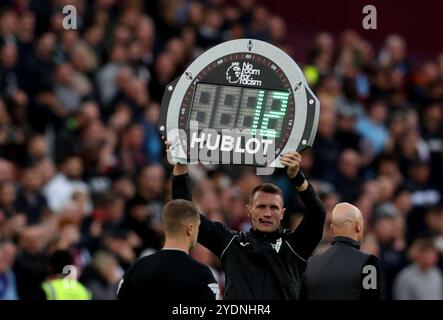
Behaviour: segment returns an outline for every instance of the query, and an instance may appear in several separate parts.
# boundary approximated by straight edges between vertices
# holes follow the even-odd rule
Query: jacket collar
[[[277,230],[273,232],[263,232],[252,228],[251,227],[250,232],[254,238],[267,240],[272,241],[274,241],[278,239],[282,235],[282,231],[280,228]]]
[[[337,244],[342,244],[350,246],[355,248],[359,250],[360,248],[360,244],[355,240],[348,237],[340,236],[338,236],[334,238],[332,242],[332,245]]]

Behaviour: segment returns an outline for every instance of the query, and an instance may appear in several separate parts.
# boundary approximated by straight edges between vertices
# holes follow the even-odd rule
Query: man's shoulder
[[[310,267],[328,259],[329,251],[332,248],[329,248],[323,252],[310,256],[307,261],[307,266]]]
[[[141,264],[148,263],[152,262],[153,260],[166,259],[164,258],[179,259],[190,259],[189,255],[186,252],[179,249],[162,249],[150,254],[142,256],[136,259],[135,263]]]
[[[418,269],[414,264],[410,264],[402,269],[398,274],[396,278],[396,281],[401,281],[399,282],[411,280],[414,276],[418,274]]]
[[[338,245],[332,245],[328,248],[320,253],[310,257],[308,261],[313,262],[320,260],[326,259],[337,254],[344,253],[342,254],[352,255],[353,257],[360,258],[364,262],[371,262],[378,263],[378,258],[374,255],[363,252],[356,248],[355,247]]]
[[[166,263],[173,268],[177,268],[177,270],[181,270],[186,271],[192,270],[194,274],[204,275],[208,275],[212,276],[212,273],[209,268],[205,265],[197,261],[184,252],[179,250],[170,250],[166,249],[164,250],[160,250],[148,256],[138,258],[134,264],[134,266],[139,266],[143,267],[152,265],[155,262],[163,263],[163,259],[166,267]]]
[[[156,252],[146,255],[138,257],[134,262],[133,265],[140,265],[144,264],[149,263],[153,260],[156,260],[160,258],[160,253],[163,251],[156,251]]]
[[[47,183],[44,187],[44,189],[59,188],[57,187],[63,186],[67,184],[67,180],[62,173],[58,173],[50,180]]]
[[[189,260],[193,260],[187,254],[178,250],[160,250],[154,253],[137,258],[128,269],[126,272],[126,278],[141,278],[146,279],[154,277],[162,277],[176,269],[179,274],[181,271],[186,272],[190,263]]]
[[[126,273],[127,276],[134,273],[135,272],[140,269],[143,270],[147,266],[153,265],[152,264],[152,262],[158,259],[158,252],[157,252],[150,255],[140,257],[135,260],[130,266],[127,270]]]
[[[212,272],[208,266],[188,256],[189,260],[190,266],[191,267],[195,270],[195,274],[198,274],[200,278],[204,279],[205,280],[215,280],[214,276]]]
[[[367,259],[367,264],[369,264],[378,265],[379,263],[379,258],[373,254],[368,253],[360,251]]]

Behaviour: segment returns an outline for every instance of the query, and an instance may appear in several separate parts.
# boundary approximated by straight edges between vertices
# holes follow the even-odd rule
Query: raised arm
[[[307,260],[314,250],[322,238],[326,212],[322,204],[315,191],[309,182],[306,189],[302,191],[297,191],[306,209],[303,219],[295,231],[290,234],[287,240],[288,240],[292,247],[303,259]]]
[[[201,223],[199,229],[198,242],[214,253],[219,258],[224,250],[235,235],[235,233],[219,222],[213,222],[207,218],[204,214],[200,213]],[[173,172],[172,183],[172,191],[173,199],[181,199],[192,200],[192,195],[189,177],[187,173],[175,176]]]
[[[200,213],[201,223],[199,229],[198,242],[204,246],[220,258],[222,253],[235,235],[235,233],[219,222],[213,222],[207,218],[204,214]],[[173,169],[172,184],[172,199],[184,199],[192,202],[192,192],[190,180],[188,173],[188,167],[184,164],[175,164]],[[169,149],[170,143],[166,141],[165,143],[168,153]]]
[[[305,178],[303,174],[299,169],[301,160],[301,156],[297,153],[289,153],[282,157],[281,161],[288,169],[288,176],[298,193],[306,209],[305,215],[296,230],[290,233],[286,239],[294,251],[304,259],[307,260],[320,241],[322,237],[326,213],[322,203],[312,186]]]
[[[192,202],[192,192],[187,169],[187,165],[178,164],[174,165],[172,181],[172,199],[184,199]]]

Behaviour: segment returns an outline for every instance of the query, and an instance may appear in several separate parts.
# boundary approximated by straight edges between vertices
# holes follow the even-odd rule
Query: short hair
[[[249,204],[251,204],[254,197],[256,193],[260,191],[263,192],[267,193],[276,194],[280,195],[283,203],[284,196],[283,193],[281,189],[275,185],[270,183],[262,183],[254,188],[251,192],[249,198]]]
[[[419,252],[422,252],[430,249],[432,250],[436,250],[436,248],[435,243],[433,238],[429,236],[423,236],[416,239],[415,240],[412,245],[416,247]]]
[[[195,205],[191,202],[186,200],[181,199],[177,199],[171,201],[165,205],[162,215],[163,225],[164,230],[166,235],[176,235],[183,231],[183,227],[186,223],[198,221],[199,217],[199,212]]]
[[[70,252],[66,250],[56,250],[49,258],[49,266],[51,274],[53,274],[62,273],[65,266],[70,265],[72,264],[73,260],[73,258]]]

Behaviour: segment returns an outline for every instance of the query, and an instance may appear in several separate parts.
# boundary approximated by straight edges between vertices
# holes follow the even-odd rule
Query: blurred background
[[[125,270],[137,257],[154,252],[162,247],[163,237],[160,217],[163,205],[170,199],[170,178],[171,172],[157,128],[159,106],[165,85],[181,74],[189,63],[210,47],[230,39],[249,37],[267,41],[283,49],[299,63],[321,103],[321,112],[315,146],[303,154],[302,169],[318,191],[329,213],[338,201],[349,201],[360,207],[366,222],[366,235],[361,249],[380,257],[383,299],[443,299],[443,168],[443,48],[437,34],[443,29],[440,19],[442,4],[429,1],[396,5],[375,0],[378,16],[378,30],[362,29],[364,1],[345,1],[341,4],[316,4],[312,2],[285,4],[276,1],[234,0],[96,0],[1,0],[0,5],[0,299],[44,299],[48,297],[42,285],[62,272],[63,265],[75,265],[78,278],[95,299],[114,299],[118,283]],[[295,228],[303,216],[303,208],[288,181],[284,170],[277,170],[273,176],[256,176],[255,170],[245,167],[195,165],[190,168],[195,200],[202,212],[236,230],[250,230],[245,204],[250,190],[262,181],[272,182],[283,188],[287,210],[284,227]],[[223,291],[224,275],[218,260],[202,246],[191,251],[194,258],[210,266]],[[78,30],[63,30],[63,6],[70,4],[77,8]],[[327,220],[323,240],[315,252],[326,250],[332,237]]]

